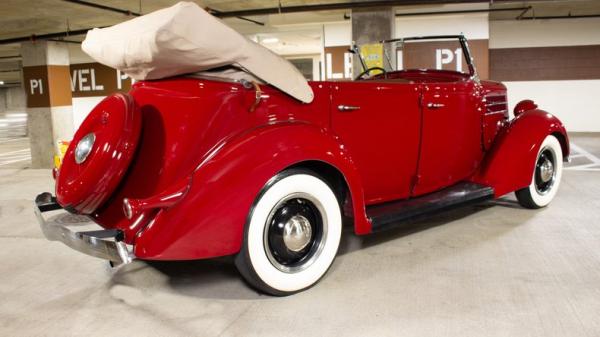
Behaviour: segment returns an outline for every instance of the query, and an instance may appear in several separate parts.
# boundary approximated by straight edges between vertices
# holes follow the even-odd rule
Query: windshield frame
[[[477,80],[479,79],[468,44],[468,42],[464,35],[460,34],[461,35],[442,35],[420,36],[407,37],[391,39],[383,40],[378,42],[382,44],[387,44],[399,42],[403,44],[403,43],[407,41],[430,40],[441,40],[458,39],[462,49],[465,60],[469,70],[469,74],[471,78]]]

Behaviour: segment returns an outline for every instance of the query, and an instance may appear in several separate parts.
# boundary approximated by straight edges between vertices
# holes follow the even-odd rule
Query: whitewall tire
[[[331,187],[322,179],[310,171],[294,169],[282,172],[269,181],[258,197],[249,215],[242,248],[235,260],[238,270],[251,285],[260,290],[273,295],[284,296],[303,290],[317,283],[330,267],[337,253],[342,229],[342,221],[340,205]]]
[[[561,181],[563,166],[563,158],[561,145],[557,138],[553,134],[546,137],[541,145],[537,155],[531,182],[529,186],[515,192],[517,198],[520,204],[524,207],[533,209],[545,207],[552,201],[556,194]]]

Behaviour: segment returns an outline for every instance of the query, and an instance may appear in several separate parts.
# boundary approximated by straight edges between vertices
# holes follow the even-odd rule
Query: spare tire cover
[[[141,124],[141,114],[130,95],[118,93],[104,98],[90,113],[77,131],[65,154],[56,182],[56,194],[58,203],[66,209],[72,212],[82,214],[91,214],[108,199],[115,190],[123,178],[134,156],[140,134]]]

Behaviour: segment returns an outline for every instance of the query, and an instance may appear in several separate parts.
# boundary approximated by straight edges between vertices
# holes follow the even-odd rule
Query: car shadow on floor
[[[490,204],[480,204],[477,205],[455,209],[424,217],[404,221],[396,224],[390,229],[363,236],[359,236],[353,235],[353,230],[352,223],[345,224],[344,229],[344,234],[340,243],[340,247],[338,251],[338,255],[343,255],[351,253],[355,251],[371,247],[406,237],[416,233],[421,232],[462,219],[494,206]]]
[[[453,222],[461,220],[492,208],[497,207],[525,210],[517,201],[507,197],[492,200],[469,206],[461,207],[426,216],[413,219],[398,223],[391,229],[363,236],[358,236],[353,234],[352,222],[344,224],[344,234],[340,243],[340,247],[338,251],[338,255],[344,255],[359,250],[379,245],[391,241],[399,239],[440,226],[443,226]],[[529,215],[524,215],[525,220],[534,215],[532,213]]]
[[[213,259],[182,261],[157,261],[137,260],[133,263],[116,269],[112,272],[110,286],[122,285],[145,289],[151,291],[167,291],[191,297],[220,299],[253,300],[268,297],[259,293],[245,283],[236,268],[232,257],[222,257]]]
[[[115,269],[112,273],[110,286],[123,285],[138,288],[165,288],[161,285],[165,283],[169,290],[182,295],[200,298],[231,299],[252,300],[273,298],[256,291],[245,283],[235,267],[233,256],[210,259],[186,261],[146,261],[138,260],[131,264]],[[345,224],[338,255],[344,255],[406,237],[416,233],[457,221],[494,207],[521,208],[516,201],[508,199],[500,199],[472,206],[455,209],[421,219],[409,221],[399,224],[396,228],[385,231],[364,236],[354,236],[352,224]]]

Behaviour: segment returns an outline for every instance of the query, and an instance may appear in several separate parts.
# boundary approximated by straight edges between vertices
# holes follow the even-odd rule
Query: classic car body
[[[505,85],[478,79],[474,70],[467,74],[443,70],[402,70],[376,75],[364,80],[309,82],[315,98],[308,105],[271,86],[242,81],[215,80],[207,77],[180,77],[137,82],[128,94],[114,94],[99,104],[76,134],[65,157],[65,163],[57,174],[57,199],[46,193],[36,199],[36,210],[48,238],[61,241],[78,250],[119,263],[129,262],[133,257],[151,260],[188,260],[238,254],[242,273],[252,285],[275,295],[294,293],[312,285],[328,270],[338,246],[317,243],[307,261],[319,265],[319,255],[332,255],[319,271],[303,280],[305,256],[290,265],[278,259],[276,250],[266,257],[278,268],[262,273],[253,256],[252,224],[262,202],[280,182],[296,176],[310,188],[316,176],[315,190],[330,188],[342,214],[351,220],[356,234],[366,234],[392,227],[404,220],[461,205],[500,197],[512,191],[527,192],[530,186],[541,186],[554,193],[559,183],[562,160],[570,155],[566,130],[558,119],[527,100],[516,107],[514,118],[509,119]],[[295,183],[288,195],[302,195],[291,209],[304,207],[304,217],[287,218],[284,224],[296,232],[270,236],[261,230],[265,251],[278,239],[284,240],[288,251],[299,252],[316,238],[340,238],[332,224],[341,221],[327,209],[328,201],[313,200],[321,198]],[[62,208],[87,216],[105,229],[95,233],[75,233],[45,221],[42,212]],[[76,163],[79,142],[94,132],[88,160]],[[268,223],[281,202],[290,202],[287,196],[267,207]],[[304,221],[315,215],[323,215],[321,228]],[[522,197],[524,206],[533,208],[547,205]],[[561,150],[544,145],[549,136],[555,138]],[[294,240],[301,234],[312,241]]]

